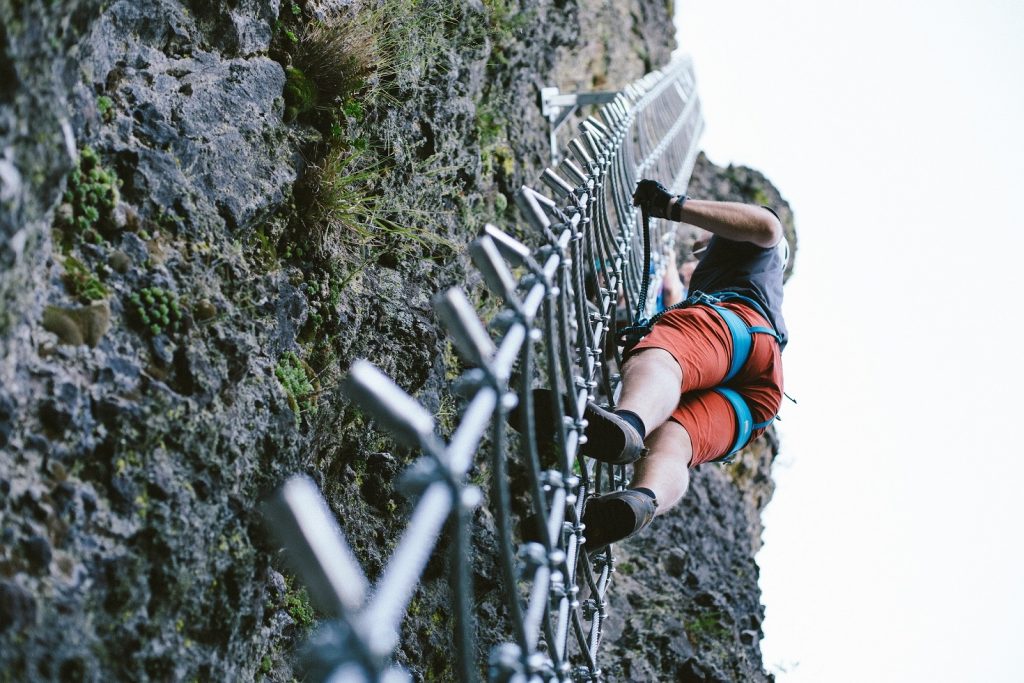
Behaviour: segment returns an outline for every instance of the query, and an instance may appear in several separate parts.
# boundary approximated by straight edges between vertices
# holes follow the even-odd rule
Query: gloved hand
[[[633,196],[633,206],[646,206],[649,215],[656,218],[668,218],[672,220],[680,220],[679,215],[681,211],[682,204],[685,200],[685,196],[674,196],[665,187],[655,180],[644,179],[639,181]],[[678,199],[679,208],[674,207]]]

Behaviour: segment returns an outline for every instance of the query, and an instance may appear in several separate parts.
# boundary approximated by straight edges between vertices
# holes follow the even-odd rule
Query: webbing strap
[[[753,417],[749,406],[744,398],[735,390],[725,387],[717,387],[712,390],[723,396],[730,404],[734,411],[737,421],[737,426],[735,440],[729,452],[713,461],[726,463],[730,462],[733,455],[745,446],[749,441],[754,431],[766,428],[774,422],[775,417],[763,422],[753,422]]]
[[[719,314],[729,329],[733,344],[733,353],[729,369],[723,381],[728,382],[735,377],[746,363],[752,349],[752,337],[745,322],[734,312],[721,306],[713,305],[711,307]]]
[[[736,436],[732,448],[717,461],[727,461],[748,442],[754,429],[752,413],[747,403],[739,393],[732,389],[725,387],[717,387],[713,390],[723,396],[731,405],[735,413],[737,421]]]
[[[727,382],[734,378],[746,363],[752,350],[753,340],[752,335],[756,333],[769,334],[777,339],[778,335],[773,329],[764,327],[750,327],[733,311],[717,305],[710,306],[720,315],[729,329],[733,344],[733,353],[730,368],[723,382]]]

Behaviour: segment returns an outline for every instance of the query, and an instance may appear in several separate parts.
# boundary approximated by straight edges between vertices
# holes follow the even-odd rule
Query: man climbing
[[[654,180],[641,180],[634,195],[634,205],[645,207],[650,216],[688,223],[710,232],[712,237],[689,281],[689,298],[660,315],[647,334],[626,355],[618,404],[614,413],[589,402],[585,416],[589,423],[582,453],[604,462],[635,465],[630,487],[589,500],[583,517],[587,548],[592,551],[636,533],[679,502],[689,486],[688,468],[729,457],[772,423],[783,397],[781,351],[788,337],[781,311],[784,273],[788,256],[782,225],[773,211],[761,206],[675,197]]]

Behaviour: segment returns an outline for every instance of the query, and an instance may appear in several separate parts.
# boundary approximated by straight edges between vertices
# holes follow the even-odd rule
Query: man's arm
[[[774,247],[782,239],[783,229],[779,221],[772,212],[760,206],[733,202],[687,199],[679,212],[678,204],[673,206],[672,219],[698,226],[720,236],[734,241],[749,242],[764,248]]]
[[[646,205],[651,216],[689,223],[705,229],[715,234],[734,241],[749,242],[764,248],[775,247],[783,237],[782,225],[772,211],[763,207],[740,203],[689,199],[684,196],[672,196],[666,188],[656,181],[645,179],[640,181],[634,195],[634,205]]]

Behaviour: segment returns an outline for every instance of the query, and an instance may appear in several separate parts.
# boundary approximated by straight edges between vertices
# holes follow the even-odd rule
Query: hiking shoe
[[[586,552],[592,554],[611,544],[632,536],[650,524],[654,517],[657,509],[657,499],[633,488],[609,493],[587,501],[583,516],[585,543]]]
[[[585,432],[588,441],[580,448],[583,454],[603,462],[615,465],[622,465],[632,463],[646,453],[641,435],[634,427],[621,417],[591,402],[587,402],[584,418],[589,422]]]
[[[635,428],[622,418],[592,402],[588,402],[585,411],[584,418],[589,422],[585,433],[588,441],[580,447],[582,454],[606,463],[621,465],[632,463],[646,453],[642,438]],[[549,438],[553,438],[557,431],[557,426],[553,421],[553,409],[554,393],[549,389],[534,389],[532,393],[534,405],[534,420],[539,443]],[[523,432],[525,427],[523,417],[517,408],[510,413],[509,422],[516,430]],[[568,397],[563,402],[563,408],[567,405]]]

